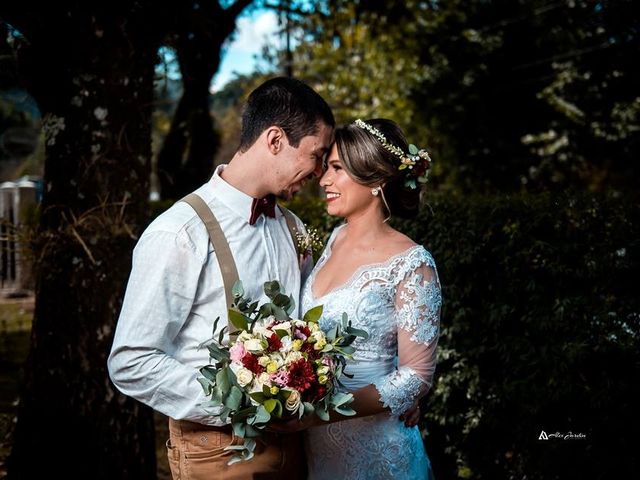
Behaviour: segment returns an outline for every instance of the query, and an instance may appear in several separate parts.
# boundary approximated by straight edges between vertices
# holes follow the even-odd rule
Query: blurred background
[[[434,166],[419,218],[394,224],[434,253],[445,297],[436,383],[424,402],[421,428],[437,479],[635,479],[640,471],[634,437],[639,428],[640,318],[639,258],[640,48],[640,3],[632,1],[526,0],[365,1],[230,0],[47,2],[6,0],[0,6],[0,433],[0,478],[31,479],[57,472],[71,478],[169,478],[165,458],[166,419],[118,393],[108,380],[106,362],[137,237],[151,220],[175,201],[207,181],[216,165],[230,161],[238,144],[242,104],[249,92],[264,80],[282,74],[306,80],[330,103],[339,124],[360,118],[387,117],[401,124],[411,142],[430,151]],[[326,237],[337,222],[326,215],[317,187],[310,186],[288,206]]]

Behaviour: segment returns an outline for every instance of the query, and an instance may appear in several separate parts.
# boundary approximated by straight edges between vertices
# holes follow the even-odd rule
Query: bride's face
[[[339,158],[336,145],[334,143],[327,158],[327,169],[320,180],[320,184],[326,193],[327,211],[329,214],[346,218],[354,214],[363,213],[368,210],[376,208],[376,198],[371,193],[371,188],[362,185],[354,181],[348,174]]]

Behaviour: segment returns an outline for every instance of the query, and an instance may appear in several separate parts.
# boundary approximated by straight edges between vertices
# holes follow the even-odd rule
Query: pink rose
[[[243,342],[237,341],[229,350],[230,354],[230,358],[232,362],[240,363],[246,352],[244,347]]]

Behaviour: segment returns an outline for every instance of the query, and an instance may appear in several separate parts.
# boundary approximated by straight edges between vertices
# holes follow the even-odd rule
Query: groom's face
[[[279,163],[280,167],[276,173],[278,178],[278,184],[276,194],[279,199],[290,200],[304,185],[307,181],[322,174],[322,162],[331,145],[333,128],[320,122],[318,130],[315,134],[303,137],[297,147],[291,146],[286,139]]]

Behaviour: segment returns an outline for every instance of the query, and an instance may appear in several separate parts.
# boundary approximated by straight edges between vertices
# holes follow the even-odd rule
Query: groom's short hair
[[[272,126],[278,126],[284,131],[290,144],[294,147],[298,147],[300,142],[303,137],[317,133],[320,121],[333,128],[335,124],[335,120],[330,108],[324,99],[307,84],[299,80],[288,77],[276,77],[265,82],[256,88],[248,97],[242,117],[242,129],[239,149],[244,152],[254,144],[263,131]]]

